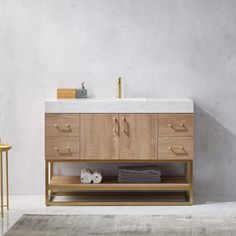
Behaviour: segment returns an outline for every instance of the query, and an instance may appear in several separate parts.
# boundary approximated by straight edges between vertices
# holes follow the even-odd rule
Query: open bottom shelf
[[[99,184],[82,184],[79,176],[53,176],[48,184],[49,196],[49,200],[47,201],[47,205],[61,205],[65,206],[86,205],[155,205],[192,205],[189,196],[189,191],[191,191],[191,186],[184,176],[162,176],[162,181],[159,183],[118,183],[117,177],[108,177],[104,178],[103,182]]]
[[[99,184],[84,184],[80,182],[80,177],[76,176],[53,176],[48,186],[49,191],[50,190],[102,190],[139,190],[190,190],[190,185],[184,176],[161,176],[162,181],[159,183],[118,183],[117,177],[108,177],[104,178],[103,182]]]
[[[179,205],[193,205],[192,170],[192,161],[185,163],[183,176],[161,176],[161,183],[119,183],[117,177],[104,177],[102,183],[98,184],[82,184],[79,176],[55,176],[53,172],[53,166],[51,162],[46,161],[46,177],[45,181],[46,185],[45,198],[46,205],[51,206],[105,206],[118,205],[116,206],[143,205],[149,206],[160,205],[176,206]]]

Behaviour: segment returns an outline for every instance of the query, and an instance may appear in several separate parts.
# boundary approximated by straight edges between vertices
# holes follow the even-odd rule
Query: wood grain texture
[[[159,136],[169,136],[169,137],[173,136],[184,137],[189,136],[193,136],[193,114],[159,114],[159,123],[158,121],[159,127]]]
[[[46,160],[54,160],[61,159],[72,160],[79,159],[79,137],[46,137],[45,142],[46,140],[45,153]],[[56,149],[57,147],[57,151]]]
[[[119,114],[120,121],[121,125],[121,135],[120,154],[119,159],[131,159],[135,160],[144,159],[151,160],[157,158],[157,114]]]
[[[74,136],[78,137],[79,135],[79,123],[80,115],[78,114],[46,114],[45,117],[45,135],[49,137],[49,136],[60,137],[70,137]]]
[[[158,140],[158,159],[175,160],[189,160],[193,159],[193,138],[191,137],[159,137]],[[180,148],[183,147],[183,149]]]
[[[76,98],[76,89],[65,89],[61,88],[63,89],[57,89],[57,98],[60,99],[67,99]]]
[[[54,176],[51,181],[49,185],[49,189],[53,189],[58,190],[56,189],[71,190],[187,190],[190,188],[190,184],[189,184],[184,176],[162,176],[162,180],[161,183],[118,183],[118,181],[117,177],[104,177],[102,183],[98,184],[87,184],[81,183],[80,178],[79,176]]]
[[[87,160],[91,159],[102,160],[107,160],[118,159],[118,155],[119,155],[118,151],[119,141],[119,127],[118,116],[115,114],[80,114],[80,131],[81,135],[80,144],[81,149],[80,150],[80,158]]]

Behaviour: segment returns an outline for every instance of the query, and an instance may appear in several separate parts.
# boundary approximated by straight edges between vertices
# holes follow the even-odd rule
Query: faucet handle
[[[84,84],[86,83],[84,82],[82,82],[82,87],[83,91],[85,88]]]

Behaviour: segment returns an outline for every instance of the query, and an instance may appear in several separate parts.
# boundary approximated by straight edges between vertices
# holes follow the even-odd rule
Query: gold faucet
[[[121,81],[122,83],[121,78],[120,76],[117,80],[117,98],[121,98],[122,96],[122,84]]]

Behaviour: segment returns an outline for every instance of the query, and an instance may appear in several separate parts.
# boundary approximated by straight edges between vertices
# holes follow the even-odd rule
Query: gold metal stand
[[[45,202],[47,206],[63,206],[106,205],[150,205],[169,205],[167,206],[176,205],[193,205],[193,189],[192,185],[193,167],[193,161],[191,160],[176,161],[178,163],[183,163],[185,168],[184,175],[182,176],[162,176],[162,183],[146,184],[121,184],[113,177],[106,177],[101,184],[81,184],[79,176],[55,176],[53,172],[53,164],[56,162],[69,162],[71,161],[53,160],[45,160]],[[72,197],[73,200],[56,200],[57,196],[62,197]],[[158,162],[174,163],[175,161],[159,160]],[[84,161],[75,161],[79,163]]]
[[[9,189],[8,172],[8,152],[11,148],[11,146],[7,144],[0,144],[0,180],[1,198],[1,215],[2,219],[4,215],[3,209],[6,205],[8,211],[9,207]],[[4,151],[6,154],[6,200],[7,204],[5,205],[4,206],[3,199],[3,155]]]

